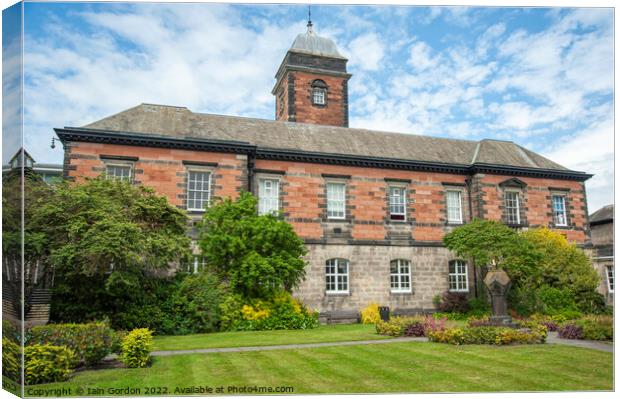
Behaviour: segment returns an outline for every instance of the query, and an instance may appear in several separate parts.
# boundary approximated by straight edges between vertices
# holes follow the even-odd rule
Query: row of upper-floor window
[[[191,211],[204,211],[209,205],[211,194],[211,179],[212,175],[211,171],[189,169],[187,177],[187,209]],[[347,213],[347,183],[338,181],[327,181],[326,186],[326,213],[327,219],[346,219]],[[258,178],[258,184],[259,214],[277,213],[280,209],[280,180],[276,178]],[[407,221],[407,187],[402,184],[389,184],[388,189],[388,212],[390,220],[399,221]],[[447,222],[451,224],[460,224],[464,222],[463,211],[463,191],[447,189],[445,193]],[[521,225],[522,202],[519,191],[507,190],[504,193],[504,211],[506,222],[513,225]],[[566,194],[554,194],[550,197],[553,214],[553,221],[555,226],[568,226],[568,218]],[[128,164],[107,164],[106,173],[109,178],[132,181],[132,166]]]

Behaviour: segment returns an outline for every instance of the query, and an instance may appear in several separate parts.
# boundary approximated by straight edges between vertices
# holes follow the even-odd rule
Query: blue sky
[[[568,167],[597,174],[587,183],[590,212],[613,201],[613,13],[611,9],[423,7],[313,5],[312,13],[316,33],[333,38],[342,53],[349,58],[350,126],[473,140],[492,138],[515,141]],[[278,65],[297,34],[306,31],[307,5],[137,4],[74,4],[26,3],[25,13],[25,146],[39,162],[62,162],[62,151],[49,149],[54,127],[82,125],[144,102],[186,106],[193,111],[274,119],[274,98],[270,93]]]

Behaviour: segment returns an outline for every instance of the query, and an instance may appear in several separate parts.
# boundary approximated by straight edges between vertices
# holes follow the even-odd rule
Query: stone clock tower
[[[276,83],[272,92],[276,97],[276,120],[348,127],[348,81],[351,76],[346,70],[346,64],[348,60],[339,53],[335,44],[331,39],[318,36],[314,33],[312,24],[309,20],[307,32],[298,35],[283,60],[276,74]]]

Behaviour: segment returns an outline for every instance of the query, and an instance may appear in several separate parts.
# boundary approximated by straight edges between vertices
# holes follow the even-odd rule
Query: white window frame
[[[326,294],[348,294],[350,285],[349,274],[349,269],[350,263],[348,259],[340,258],[332,258],[325,261],[325,290]],[[342,273],[338,270],[342,263],[346,268],[345,272]],[[341,285],[346,285],[346,289],[340,289]],[[333,272],[330,272],[329,268],[333,267]],[[334,288],[330,289],[332,283]],[[333,281],[329,280],[333,277]]]
[[[133,180],[133,164],[127,163],[105,162],[105,173],[106,179],[113,180],[132,182]],[[126,176],[119,176],[115,174],[110,174],[109,172],[110,168],[120,168],[129,170],[129,174]]]
[[[552,194],[552,204],[553,222],[555,226],[564,227],[568,226],[567,212],[566,205],[566,196],[559,194]],[[560,198],[562,200],[561,205],[562,203],[562,209],[558,211],[556,208],[556,198]],[[562,215],[563,223],[559,223],[558,215]]]
[[[447,219],[448,223],[457,224],[463,224],[462,199],[462,191],[458,190],[446,190],[446,207]],[[455,207],[450,205],[450,198],[451,194],[456,194],[458,202],[458,219],[451,218],[451,208],[454,212]]]
[[[202,271],[203,271],[206,265],[206,259],[204,256],[200,255],[193,255],[191,266],[193,270],[192,269],[191,273],[196,274],[199,272],[199,267],[201,272]]]
[[[325,105],[326,103],[326,90],[323,88],[316,87],[312,89],[312,100],[314,105]]]
[[[399,185],[388,185],[388,204],[390,220],[397,221],[407,221],[407,191],[405,186]],[[400,196],[393,195],[392,190],[400,190]],[[395,212],[394,208],[402,206],[402,212]],[[392,216],[402,216],[402,219],[392,218]],[[399,203],[395,203],[394,199],[399,199]]]
[[[469,292],[468,266],[466,261],[456,259],[449,262],[448,276],[449,292]],[[454,266],[454,272],[451,271],[452,266]],[[464,280],[462,279],[459,277],[464,277]],[[464,281],[464,288],[462,285]],[[453,289],[453,282],[455,287]]]
[[[507,190],[504,194],[504,203],[506,215],[506,220],[507,224],[514,225],[521,225],[520,212],[520,206],[521,208],[520,200],[520,196],[518,191]],[[516,209],[516,222],[511,220],[510,219],[510,209]],[[512,200],[508,197],[514,195],[515,197],[515,201],[516,207],[510,206],[509,208],[509,201]]]
[[[412,285],[411,262],[406,259],[395,259],[390,262],[390,291],[393,293],[412,293]],[[394,265],[397,268],[395,273],[392,269]],[[404,267],[406,267],[406,272],[402,272]],[[396,287],[392,286],[395,281],[396,283]]]
[[[346,219],[346,191],[347,185],[345,182],[333,181],[327,181],[326,184],[326,200],[327,204],[326,213],[328,219],[332,219],[341,220]],[[342,198],[334,198],[334,194],[332,191],[330,194],[330,187],[335,187],[338,186],[342,186]],[[342,208],[343,209],[334,209],[334,206],[338,204],[338,208],[340,208],[340,203]],[[342,211],[342,215],[338,214]]]
[[[280,209],[280,181],[278,178],[268,177],[258,177],[258,196],[259,200],[258,211],[259,215],[270,214],[277,214]],[[266,195],[266,183],[270,183],[272,187],[272,192],[270,196]],[[273,192],[275,188],[275,195]]]
[[[212,170],[199,169],[195,168],[188,168],[187,171],[186,202],[186,207],[188,211],[196,211],[203,212],[210,206],[211,194],[211,181],[213,173]],[[190,186],[192,173],[204,173],[208,175],[206,183],[207,185],[207,190],[204,190],[204,186],[205,182],[204,179],[201,181],[202,185],[202,189],[199,190],[195,188],[190,190]],[[203,208],[194,207],[190,207],[190,192],[201,193],[207,193],[207,199],[201,198],[203,202]],[[193,198],[194,205],[198,202],[198,198]]]
[[[608,289],[609,294],[614,292],[614,266],[612,265],[606,265],[606,271],[605,269],[606,275],[606,277]]]

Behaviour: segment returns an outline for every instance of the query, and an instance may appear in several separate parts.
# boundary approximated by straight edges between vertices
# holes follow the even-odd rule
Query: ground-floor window
[[[449,290],[453,292],[468,292],[468,283],[467,262],[460,260],[454,260],[449,263]]]
[[[390,261],[390,284],[391,292],[411,292],[411,270],[409,261],[404,259],[398,259]]]
[[[326,261],[326,293],[348,293],[349,271],[349,261],[345,259],[336,258],[334,259],[330,259]]]
[[[614,291],[614,269],[612,265],[607,265],[606,267],[607,276],[608,290],[611,293],[615,292]]]

